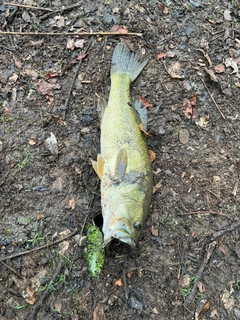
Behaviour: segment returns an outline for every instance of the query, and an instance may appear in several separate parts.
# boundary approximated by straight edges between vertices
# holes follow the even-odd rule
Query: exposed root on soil
[[[186,304],[188,304],[192,302],[195,296],[197,290],[198,284],[207,265],[214,251],[217,244],[217,241],[214,241],[210,243],[206,251],[207,251],[202,263],[201,264],[196,274],[196,279],[192,288],[192,290],[186,300]]]
[[[65,264],[65,262],[64,261],[60,261],[49,283],[47,287],[42,295],[37,302],[34,309],[27,319],[29,320],[33,320],[37,319],[37,315],[39,311],[40,310],[49,294],[52,292],[51,288],[54,283],[57,279],[58,276],[63,268]]]
[[[83,59],[79,60],[78,66],[73,79],[69,89],[68,95],[64,105],[64,109],[62,113],[62,119],[65,120],[67,110],[70,98],[72,93],[73,87],[74,85],[79,72],[82,61],[82,60]],[[92,44],[93,39],[92,37],[84,53],[85,56],[88,52],[88,51]]]
[[[76,228],[73,232],[66,236],[62,238],[52,242],[45,245],[40,246],[30,250],[20,252],[10,255],[0,258],[0,262],[14,258],[25,255],[41,250],[49,247],[59,243],[65,240],[70,238],[76,234],[78,233],[79,228]]]

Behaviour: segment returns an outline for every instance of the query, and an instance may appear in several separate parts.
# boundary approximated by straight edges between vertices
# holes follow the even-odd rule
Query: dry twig
[[[0,31],[0,35],[10,35],[29,36],[74,36],[124,36],[122,35],[135,36],[142,37],[142,35],[141,33],[137,33],[129,32],[125,34],[118,32],[113,32],[109,31],[103,32],[102,31],[96,32],[80,32],[76,33],[76,32],[71,33],[67,33],[61,32],[62,33],[56,32],[57,33],[45,32],[20,32],[4,31]]]
[[[40,309],[43,305],[46,299],[50,293],[51,292],[51,288],[63,268],[66,262],[60,261],[47,287],[42,295],[37,302],[34,309],[30,315],[27,319],[30,320],[35,320],[37,319],[37,315]]]
[[[72,233],[62,238],[45,245],[43,245],[39,247],[29,250],[20,252],[10,255],[0,258],[0,262],[14,258],[25,255],[32,253],[36,251],[44,249],[56,244],[57,244],[67,239],[72,237],[73,236],[78,233],[79,228],[76,228]]]
[[[44,11],[53,12],[53,10],[49,8],[45,8],[28,5],[20,4],[9,3],[5,2],[4,5],[9,6],[21,7],[24,8],[36,10],[40,10]]]
[[[74,85],[79,72],[80,67],[82,62],[82,60],[79,60],[78,66],[75,73],[74,77],[70,86],[70,87],[67,98],[64,105],[64,109],[62,113],[62,118],[64,121],[66,117],[66,113],[68,106],[69,102],[72,92],[73,87]],[[84,53],[84,55],[86,55],[92,43],[93,39],[92,37]]]
[[[214,251],[217,244],[217,243],[218,242],[214,241],[208,246],[206,254],[203,261],[200,266],[196,274],[196,279],[192,288],[192,290],[188,297],[187,296],[186,302],[187,304],[192,302],[192,301],[194,298],[197,288],[198,284],[207,265]]]
[[[211,99],[216,107],[220,114],[224,120],[226,119],[224,115],[220,109],[218,105],[213,97],[210,92],[205,82],[201,76],[200,78],[201,80]]]
[[[230,232],[234,230],[239,227],[240,227],[240,221],[236,221],[238,222],[235,222],[230,225],[226,228],[222,230],[220,230],[212,234],[212,239],[216,239],[228,232]]]

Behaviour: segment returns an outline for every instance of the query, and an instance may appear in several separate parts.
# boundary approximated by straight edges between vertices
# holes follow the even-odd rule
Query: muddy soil
[[[240,267],[239,193],[240,153],[239,147],[240,127],[239,118],[240,76],[240,13],[239,1],[169,0],[163,2],[153,1],[55,1],[14,1],[21,6],[0,5],[1,32],[24,32],[29,34],[0,34],[0,280],[0,319],[120,319],[158,319],[162,320],[197,319],[240,320]],[[98,218],[101,213],[98,178],[91,165],[91,159],[96,159],[100,146],[100,124],[97,112],[97,103],[99,96],[107,100],[110,88],[110,72],[112,52],[119,40],[150,61],[132,86],[132,97],[143,96],[152,107],[148,109],[148,131],[152,137],[148,138],[148,147],[156,154],[152,164],[154,176],[154,191],[151,208],[137,248],[133,250],[116,242],[112,243],[101,274],[97,279],[92,277],[87,268],[86,259],[86,225],[94,220],[100,225]],[[115,36],[111,35],[77,36],[63,34],[77,32],[109,32],[111,31],[139,33],[143,36]],[[48,35],[42,33],[58,33],[61,35]]]

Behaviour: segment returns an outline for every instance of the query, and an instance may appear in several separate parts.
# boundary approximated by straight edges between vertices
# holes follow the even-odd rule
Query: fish
[[[143,107],[140,100],[131,99],[130,87],[132,83],[138,76],[146,65],[148,60],[140,61],[140,55],[136,53],[132,53],[125,45],[118,43],[115,48],[112,56],[111,77],[111,85],[108,103],[101,97],[98,102],[98,110],[101,121],[100,153],[97,157],[97,161],[92,161],[93,168],[101,180],[101,204],[103,219],[103,224],[102,231],[104,236],[103,243],[103,247],[107,246],[111,241],[114,238],[135,248],[138,242],[150,208],[153,186],[152,168],[146,140],[147,120],[147,109]]]

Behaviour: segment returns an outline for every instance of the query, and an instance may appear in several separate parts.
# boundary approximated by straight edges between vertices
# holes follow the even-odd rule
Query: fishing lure
[[[100,274],[103,268],[105,257],[105,251],[103,247],[103,236],[101,232],[98,227],[94,225],[88,224],[87,227],[87,241],[88,239],[87,248],[87,262],[88,268],[90,272],[93,277],[98,277]]]

